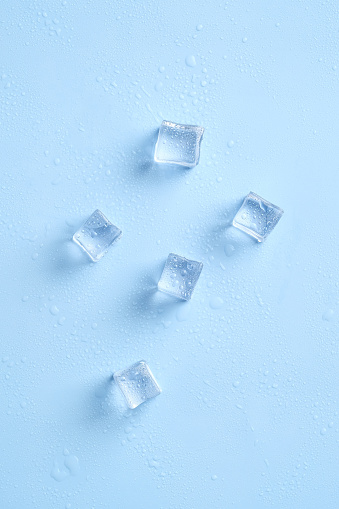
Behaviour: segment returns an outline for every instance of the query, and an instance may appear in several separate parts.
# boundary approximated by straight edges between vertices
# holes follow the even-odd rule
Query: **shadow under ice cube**
[[[158,284],[158,289],[163,292],[184,300],[189,300],[191,297],[196,284],[200,276],[203,266],[202,262],[193,261],[172,253],[170,253],[167,260]]]
[[[161,389],[155,379],[149,367],[145,361],[141,360],[128,368],[114,373],[113,377],[123,394],[129,407],[133,409],[135,408],[145,401],[154,397],[161,393]]]
[[[92,214],[78,231],[74,234],[73,239],[89,256],[95,263],[102,258],[110,246],[121,237],[122,231],[108,220],[100,210],[96,210]]]
[[[274,228],[283,215],[284,211],[280,208],[276,206],[252,192],[250,192],[246,197],[241,207],[237,213],[233,221],[233,225],[241,230],[254,237],[260,242],[264,241]]]
[[[167,121],[163,121],[160,127],[157,141],[155,149],[154,160],[159,163],[175,164],[188,168],[192,168],[199,163],[200,153],[200,146],[204,131],[203,127],[191,125],[182,125]]]

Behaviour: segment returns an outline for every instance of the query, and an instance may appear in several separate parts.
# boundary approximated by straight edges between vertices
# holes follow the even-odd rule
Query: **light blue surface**
[[[171,1],[17,1],[2,1],[0,85],[1,103],[1,406],[0,505],[2,509],[229,509],[313,509],[338,507],[338,143],[338,10],[336,1],[233,2]],[[158,127],[163,119],[206,127],[199,166],[191,170],[154,168],[149,162]],[[252,190],[285,210],[283,218],[263,245],[229,225],[244,196]],[[204,262],[204,268],[190,303],[179,303],[153,290],[169,251]],[[113,371],[122,369],[141,359],[147,359],[163,393],[135,410],[127,410],[109,378]],[[93,264],[70,239],[75,231],[97,207],[123,230],[124,236],[99,263]]]

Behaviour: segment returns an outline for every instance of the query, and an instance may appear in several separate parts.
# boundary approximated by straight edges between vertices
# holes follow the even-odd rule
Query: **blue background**
[[[0,84],[1,106],[1,230],[1,415],[0,495],[2,509],[127,509],[292,508],[338,508],[338,154],[338,2],[300,1],[271,2],[166,0],[69,1],[2,1]],[[190,170],[152,166],[151,155],[157,129],[163,119],[206,127],[199,166]],[[250,189],[286,210],[283,218],[263,246],[230,225],[235,212]],[[178,303],[154,289],[169,251],[204,262],[203,272],[190,303]],[[160,396],[130,412],[109,378],[112,372],[146,358],[164,392]],[[70,239],[77,228],[97,207],[124,232],[122,238],[99,263],[93,264]]]

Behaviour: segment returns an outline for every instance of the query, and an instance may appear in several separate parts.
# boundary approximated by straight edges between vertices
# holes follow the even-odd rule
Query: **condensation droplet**
[[[192,67],[192,68],[196,66],[196,60],[194,56],[192,55],[188,55],[185,60],[185,62],[188,67]]]

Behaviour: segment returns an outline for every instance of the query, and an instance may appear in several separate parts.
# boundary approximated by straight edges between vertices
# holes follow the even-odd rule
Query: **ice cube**
[[[92,214],[78,231],[74,234],[73,239],[88,255],[95,262],[102,258],[112,244],[121,237],[122,231],[109,221],[100,210],[96,210]]]
[[[188,300],[190,299],[203,267],[202,262],[193,261],[172,253],[170,253],[167,260],[158,284],[158,289],[163,292],[184,300]]]
[[[246,197],[241,207],[237,213],[233,221],[233,225],[254,237],[260,242],[264,241],[266,238],[274,228],[282,216],[284,211],[280,208],[276,206],[252,192],[250,192]]]
[[[142,360],[125,369],[114,373],[114,379],[122,392],[128,404],[129,408],[135,408],[142,403],[149,399],[153,398],[161,393],[161,389],[155,379],[146,361]]]
[[[161,163],[174,164],[183,166],[187,168],[191,168],[195,166],[199,163],[200,153],[200,146],[204,131],[203,127],[191,125],[182,125],[167,121],[163,121],[159,130],[158,139],[156,144],[154,158],[156,162]]]

